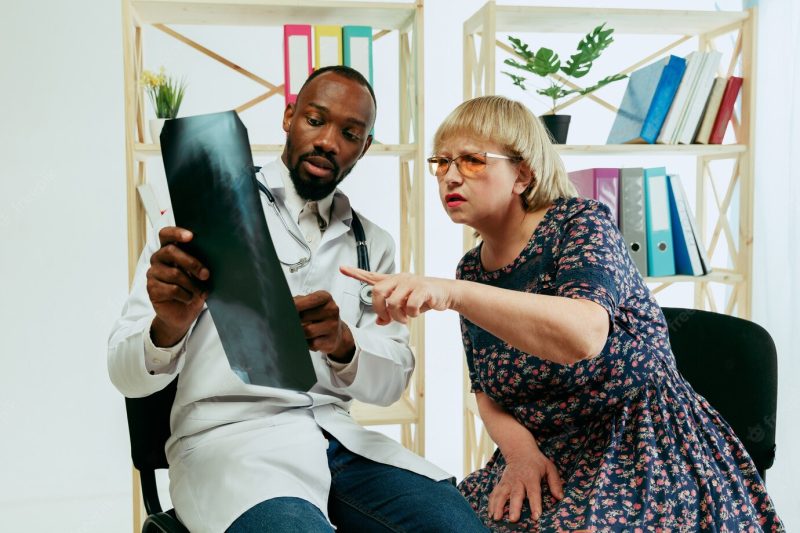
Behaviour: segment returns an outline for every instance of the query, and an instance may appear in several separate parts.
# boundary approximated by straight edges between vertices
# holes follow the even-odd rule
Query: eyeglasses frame
[[[462,154],[454,158],[450,158],[442,156],[432,156],[426,159],[430,173],[437,178],[444,177],[447,173],[454,162],[457,170],[463,176],[467,177],[461,170],[458,161],[460,159],[467,156],[471,156],[480,155],[486,158],[504,159],[514,162],[519,162],[523,160],[520,156],[515,157],[489,152],[474,152],[472,153]],[[440,175],[436,172],[433,171],[432,165],[439,162],[434,160],[442,160],[443,159],[448,162],[445,169]]]

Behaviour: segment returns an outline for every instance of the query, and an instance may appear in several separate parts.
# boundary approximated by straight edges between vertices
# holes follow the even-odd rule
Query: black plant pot
[[[561,115],[547,114],[540,117],[542,122],[549,133],[554,144],[566,144],[571,116],[569,115]]]

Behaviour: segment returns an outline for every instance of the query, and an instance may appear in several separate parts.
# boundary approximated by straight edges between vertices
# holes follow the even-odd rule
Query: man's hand
[[[346,363],[351,361],[355,351],[355,343],[349,328],[340,318],[339,308],[329,292],[324,291],[318,291],[307,295],[294,297],[294,301],[299,313],[301,324],[310,350],[323,352],[336,361]]]
[[[150,261],[151,265],[147,272],[147,291],[157,316],[151,325],[151,337],[155,346],[166,347],[175,345],[186,333],[201,311],[208,295],[204,282],[210,278],[210,272],[197,259],[180,249],[176,244],[190,242],[194,236],[186,229],[175,227],[164,227],[159,233],[161,248],[153,254]]]
[[[563,483],[554,464],[537,448],[531,453],[527,453],[518,457],[506,457],[507,464],[500,481],[489,496],[488,515],[495,520],[503,519],[508,503],[508,521],[517,522],[520,518],[524,500],[528,500],[533,518],[538,520],[542,512],[541,486],[543,482],[547,483],[552,496],[559,500],[563,498]]]

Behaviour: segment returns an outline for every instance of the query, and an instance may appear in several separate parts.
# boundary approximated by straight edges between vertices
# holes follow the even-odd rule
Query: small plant
[[[145,70],[142,74],[142,78],[141,82],[145,89],[149,97],[157,118],[170,119],[176,118],[184,95],[186,85],[184,81],[166,75],[162,66],[158,74]]]
[[[567,76],[578,80],[590,72],[594,62],[613,41],[613,29],[604,29],[605,22],[582,39],[577,46],[577,53],[571,55],[564,66],[558,55],[553,50],[543,47],[534,52],[518,38],[511,36],[507,37],[513,46],[514,50],[525,62],[521,63],[514,59],[506,59],[503,63],[516,68],[545,78],[560,72]],[[627,78],[625,74],[616,74],[602,79],[592,86],[582,89],[565,88],[565,80],[559,81],[549,77],[550,86],[543,89],[537,89],[536,93],[551,99],[552,103],[550,114],[555,114],[559,99],[574,93],[582,95],[588,94],[608,84]],[[502,72],[512,78],[514,84],[522,89],[527,90],[525,83],[527,78],[507,72]]]

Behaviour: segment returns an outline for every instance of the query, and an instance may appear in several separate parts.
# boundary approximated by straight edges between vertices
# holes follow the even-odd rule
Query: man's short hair
[[[331,65],[320,68],[314,71],[306,80],[298,93],[298,99],[304,88],[312,81],[312,80],[321,75],[328,72],[331,72],[356,82],[367,88],[377,109],[377,105],[376,96],[370,83],[359,71],[348,66],[340,65]]]

